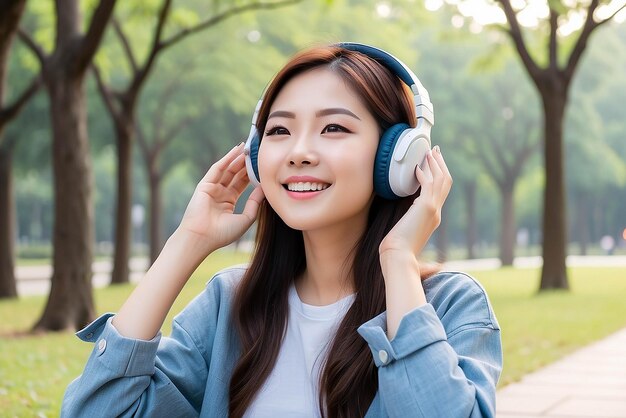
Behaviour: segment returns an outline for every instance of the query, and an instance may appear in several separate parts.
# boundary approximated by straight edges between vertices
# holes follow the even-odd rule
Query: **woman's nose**
[[[289,165],[294,166],[317,165],[319,162],[319,157],[318,153],[314,148],[311,136],[307,135],[304,135],[297,139],[289,155]]]

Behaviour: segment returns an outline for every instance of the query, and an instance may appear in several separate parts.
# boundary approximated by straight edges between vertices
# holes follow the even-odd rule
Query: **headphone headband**
[[[342,42],[334,45],[348,50],[361,53],[377,61],[387,68],[404,82],[413,91],[417,119],[423,118],[429,122],[431,126],[434,125],[434,117],[433,106],[431,102],[427,91],[417,77],[403,62],[384,50],[368,45],[350,42]]]

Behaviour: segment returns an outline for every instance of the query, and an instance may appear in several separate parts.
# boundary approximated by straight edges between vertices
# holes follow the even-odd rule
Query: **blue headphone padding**
[[[393,151],[397,142],[403,131],[411,128],[407,123],[399,123],[392,126],[385,131],[380,139],[375,159],[374,168],[374,187],[377,193],[382,197],[389,200],[392,200],[400,198],[392,191],[389,181],[389,175],[391,162],[393,155]]]
[[[258,130],[256,130],[254,136],[251,141],[250,146],[250,153],[249,157],[251,160],[254,173],[255,177],[258,183],[260,180],[259,171],[257,161],[258,163],[258,154],[260,143],[260,138]]]

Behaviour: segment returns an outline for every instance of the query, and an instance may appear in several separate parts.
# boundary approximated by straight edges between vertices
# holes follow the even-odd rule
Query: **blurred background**
[[[432,143],[440,145],[449,160],[455,183],[437,241],[439,259],[541,254],[542,230],[542,197],[545,174],[543,158],[543,111],[540,97],[505,32],[481,25],[470,11],[417,0],[401,2],[358,1],[306,2],[273,10],[241,13],[193,34],[159,54],[135,101],[135,130],[131,165],[131,231],[134,254],[149,254],[151,206],[161,205],[159,244],[176,228],[196,182],[224,152],[247,136],[252,112],[267,82],[295,51],[312,44],[351,40],[373,44],[391,52],[412,68],[430,92],[437,116]],[[567,209],[562,216],[566,218],[568,254],[626,253],[624,245],[626,202],[626,149],[623,102],[626,97],[626,26],[611,23],[595,34],[571,84],[563,127],[563,156],[566,173]],[[12,167],[16,209],[15,230],[17,257],[26,259],[52,256],[54,209],[50,102],[42,87],[4,130],[3,145],[13,142]],[[92,71],[86,73],[85,85],[89,156],[94,178],[93,191],[95,255],[112,256],[115,242],[118,149],[115,123],[104,102]],[[147,58],[159,2],[127,2],[116,6],[115,19],[139,66]],[[111,24],[94,59],[103,80],[112,93],[127,89],[134,74],[123,45]],[[20,27],[27,29],[46,51],[52,49],[54,41],[54,11],[52,2],[29,1]],[[6,96],[19,94],[41,67],[22,42],[16,42],[10,56]],[[187,1],[173,4],[163,32],[166,38],[213,15],[210,1]],[[539,30],[527,32],[527,41],[540,66],[547,58]],[[561,54],[566,57],[571,39],[563,37]],[[160,189],[159,201],[150,200],[155,186]],[[509,242],[501,240],[502,231],[510,230]]]
[[[498,316],[513,330],[504,344],[511,366],[504,384],[626,324],[621,305],[626,292],[626,71],[625,1],[467,0],[329,0],[237,1],[195,0],[177,1],[15,0],[3,3],[0,10],[0,356],[0,416],[56,416],[63,388],[80,372],[88,351],[70,333],[47,333],[79,329],[104,310],[116,310],[177,225],[198,180],[228,150],[247,137],[254,108],[267,83],[293,53],[313,44],[347,41],[366,43],[385,49],[406,63],[427,87],[436,112],[432,143],[440,146],[455,180],[440,226],[422,257],[473,271],[489,290]],[[254,227],[240,241],[204,263],[189,295],[182,295],[178,311],[220,266],[247,260],[254,236]],[[588,326],[569,335],[565,321],[589,321]],[[528,328],[533,319],[518,322],[520,313],[532,316],[551,325]],[[581,302],[592,306],[584,319],[576,315]],[[43,372],[51,378],[44,383],[35,378]],[[474,263],[453,264],[458,260],[480,260]]]

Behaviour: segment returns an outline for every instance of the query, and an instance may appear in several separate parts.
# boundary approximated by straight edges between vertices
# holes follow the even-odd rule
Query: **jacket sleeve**
[[[96,343],[82,374],[67,387],[62,406],[61,417],[105,416],[110,417],[148,416],[153,417],[191,417],[199,415],[207,380],[211,340],[204,342],[184,325],[200,317],[207,330],[211,330],[218,312],[212,304],[216,303],[205,291],[195,298],[173,322],[171,337],[162,337],[160,333],[151,340],[147,341],[123,337],[111,323],[114,314],[105,314],[77,334],[81,340]]]
[[[430,303],[410,311],[402,318],[395,338],[389,342],[386,333],[386,316],[385,312],[362,325],[358,330],[371,349],[375,363],[378,368],[379,390],[383,408],[389,417],[411,416],[429,418],[441,417],[450,418],[462,418],[495,417],[495,398],[496,386],[502,367],[502,353],[500,331],[483,289],[465,275],[458,283],[454,283],[455,277],[447,278],[453,284],[436,295],[437,309]]]

